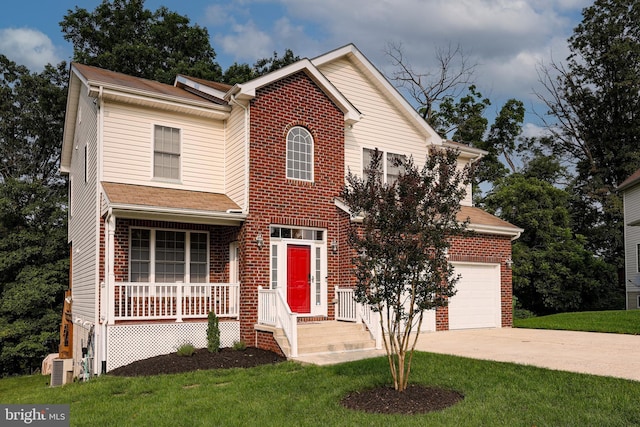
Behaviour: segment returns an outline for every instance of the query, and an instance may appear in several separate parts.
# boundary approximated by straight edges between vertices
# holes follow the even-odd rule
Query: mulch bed
[[[234,368],[249,368],[261,365],[281,363],[287,359],[272,352],[248,346],[245,350],[235,350],[231,348],[224,348],[216,353],[209,352],[206,348],[196,350],[193,356],[179,356],[175,353],[158,356],[134,362],[128,365],[117,368],[108,372],[109,375],[124,376],[143,376],[180,373],[198,370]]]
[[[194,356],[179,356],[175,353],[158,356],[134,362],[108,372],[109,375],[130,377],[180,373],[198,370],[235,368],[249,368],[267,364],[276,364],[285,361],[284,357],[269,351],[249,347],[243,350],[236,350],[229,348],[224,348],[216,353],[211,353],[205,348],[196,350]],[[441,410],[457,403],[465,397],[461,394],[455,391],[434,387],[430,387],[419,385],[409,385],[406,390],[400,393],[389,387],[380,387],[353,392],[342,399],[342,405],[350,409],[372,413],[395,414],[404,414],[409,415]]]
[[[342,399],[341,403],[346,407],[351,409],[370,413],[393,414],[403,414],[407,415],[424,413],[441,410],[454,405],[463,400],[464,396],[460,393],[455,391],[436,387],[430,387],[419,385],[408,385],[407,389],[402,392],[398,392],[391,387],[380,387],[354,392]]]

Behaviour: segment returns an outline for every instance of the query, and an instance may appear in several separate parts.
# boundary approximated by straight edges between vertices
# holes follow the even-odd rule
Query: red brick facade
[[[344,184],[344,115],[305,73],[300,72],[258,90],[250,106],[251,121],[250,128],[249,215],[242,230],[240,271],[241,279],[241,339],[252,343],[256,338],[256,331],[252,328],[257,319],[257,286],[269,287],[269,225],[286,225],[327,229],[326,242],[339,239],[339,247],[345,247],[339,225],[343,218],[333,202]],[[303,126],[313,135],[314,177],[313,182],[292,180],[286,178],[286,134],[294,126]],[[333,289],[345,275],[339,256],[328,250],[328,300],[333,301]],[[255,242],[258,234],[262,234],[265,244],[259,249]],[[333,306],[329,305],[328,317],[333,318]]]

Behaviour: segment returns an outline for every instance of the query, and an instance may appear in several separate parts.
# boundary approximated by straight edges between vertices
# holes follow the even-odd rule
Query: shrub
[[[246,349],[247,347],[246,343],[244,341],[240,340],[241,341],[235,341],[233,344],[233,349],[237,351],[242,351]]]
[[[220,337],[219,320],[214,312],[209,312],[208,318],[207,339],[208,344],[207,347],[210,352],[218,352],[220,348]]]
[[[177,355],[179,356],[183,356],[187,357],[188,356],[193,356],[195,353],[195,348],[192,344],[188,343],[183,343],[177,350]]]

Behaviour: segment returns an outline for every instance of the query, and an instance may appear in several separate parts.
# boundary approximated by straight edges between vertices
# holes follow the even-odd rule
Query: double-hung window
[[[380,163],[377,173],[384,183],[391,184],[395,182],[400,174],[404,169],[400,162],[404,162],[407,156],[394,153],[379,151],[382,155],[382,160]],[[366,178],[375,150],[366,148],[363,148],[363,177]]]
[[[303,127],[295,126],[289,130],[286,140],[286,174],[287,178],[291,179],[307,181],[313,181],[313,139],[311,133]]]
[[[181,152],[180,141],[180,129],[157,125],[154,125],[154,157],[153,174],[154,178],[159,178],[175,180],[180,180],[180,156]]]
[[[208,233],[167,230],[139,229],[133,228],[131,232],[130,243],[130,282],[179,283],[208,283]]]

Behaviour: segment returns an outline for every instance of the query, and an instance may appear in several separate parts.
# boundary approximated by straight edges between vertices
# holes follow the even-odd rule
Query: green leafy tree
[[[570,227],[571,223],[569,208],[570,194],[534,176],[533,169],[525,174],[515,173],[501,180],[484,200],[486,208],[502,218],[523,228],[525,232],[513,243],[513,282],[514,294],[523,308],[538,314],[546,314],[559,312],[613,308],[623,308],[611,285],[615,280],[615,269],[587,249],[585,237],[574,233]]]
[[[572,210],[576,231],[587,236],[589,247],[603,256],[606,261],[621,268],[623,264],[623,228],[620,196],[615,192],[615,187],[640,167],[640,25],[640,3],[634,0],[597,0],[583,11],[583,19],[569,39],[570,54],[565,65],[554,63],[541,69],[542,93],[538,95],[547,105],[550,116],[548,120],[549,129],[554,133],[554,138],[549,141],[551,149],[574,167],[576,176],[571,189],[575,203]]]
[[[68,250],[66,242],[66,185],[58,173],[66,95],[65,81],[67,73],[66,64],[62,63],[55,67],[48,65],[41,73],[32,73],[0,54],[0,302],[0,375],[28,373],[39,367],[44,356],[48,353],[57,351],[63,292],[68,285]]]
[[[209,41],[209,35],[206,29],[190,23],[189,18],[170,11],[164,6],[153,12],[144,8],[144,0],[104,0],[91,12],[77,6],[73,11],[69,10],[60,23],[65,39],[74,45],[74,61],[127,74],[172,84],[177,74],[182,73],[195,77],[218,81],[222,75],[220,67],[215,61],[215,52]]]
[[[255,62],[253,66],[246,64],[242,64],[234,63],[225,71],[222,78],[222,82],[232,85],[245,82],[282,68],[301,59],[293,53],[290,49],[286,49],[285,54],[280,58],[276,51],[271,58],[264,58]]]
[[[446,256],[450,236],[465,233],[466,224],[457,222],[456,216],[470,178],[470,169],[457,170],[458,151],[431,149],[422,169],[415,166],[412,159],[398,159],[397,164],[403,171],[395,182],[388,184],[382,182],[381,153],[376,149],[365,177],[361,178],[349,173],[342,197],[352,213],[362,217],[362,222],[351,227],[349,238],[350,245],[359,256],[354,258],[357,280],[356,299],[380,314],[380,325],[385,332],[383,338],[395,389],[402,392],[407,386],[415,343],[421,328],[424,311],[447,305],[447,298],[455,295],[455,285],[458,279]]]

